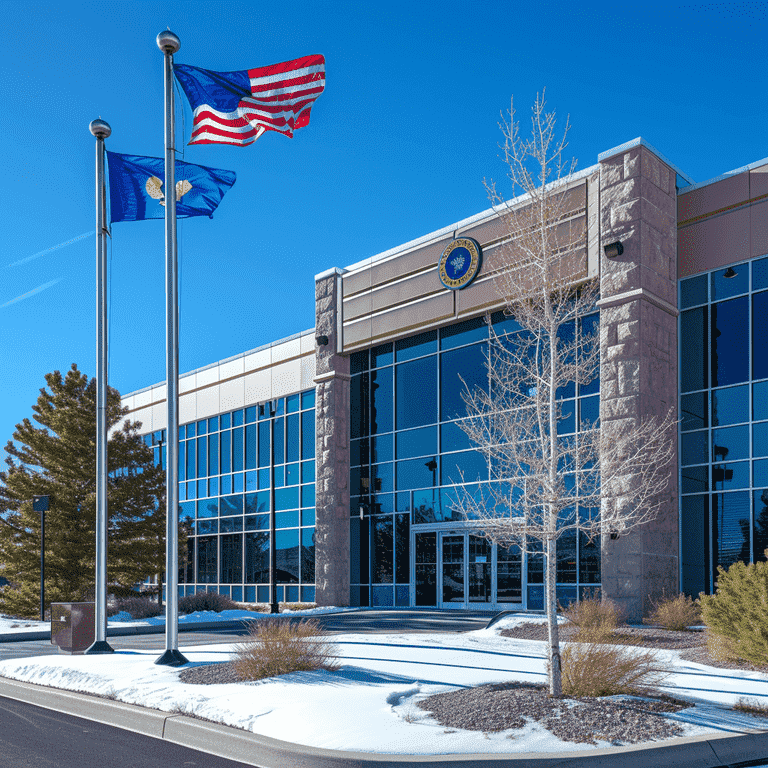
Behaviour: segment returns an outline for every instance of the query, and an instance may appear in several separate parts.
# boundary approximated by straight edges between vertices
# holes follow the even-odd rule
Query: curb
[[[649,745],[600,749],[585,753],[526,753],[518,755],[476,754],[411,755],[353,752],[316,748],[283,741],[183,715],[173,714],[90,695],[28,683],[0,677],[0,695],[45,708],[125,729],[261,768],[389,768],[399,766],[449,765],[453,768],[473,768],[489,763],[502,768],[670,768],[719,768],[766,758],[768,754],[768,731],[753,731],[714,738],[705,736],[675,739]]]

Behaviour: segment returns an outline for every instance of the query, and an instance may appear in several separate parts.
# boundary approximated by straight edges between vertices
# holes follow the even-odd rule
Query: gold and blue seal
[[[468,286],[478,274],[482,263],[482,252],[479,243],[471,237],[461,237],[453,240],[444,250],[438,264],[439,277],[444,286],[452,290],[459,290]]]

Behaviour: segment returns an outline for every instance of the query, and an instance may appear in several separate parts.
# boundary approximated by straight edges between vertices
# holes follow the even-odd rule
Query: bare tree
[[[601,429],[597,418],[591,424],[564,410],[563,398],[594,379],[600,368],[599,334],[582,319],[594,311],[600,282],[587,278],[585,229],[572,186],[575,161],[563,162],[568,126],[559,140],[555,136],[555,114],[546,112],[543,92],[532,109],[532,137],[523,141],[512,108],[501,126],[504,136],[503,152],[516,197],[506,203],[492,183],[485,186],[505,226],[505,242],[491,252],[489,263],[498,290],[515,330],[502,335],[492,331],[487,360],[491,388],[464,391],[468,417],[459,423],[472,442],[488,461],[491,481],[475,491],[465,489],[459,499],[459,508],[491,541],[506,547],[515,542],[530,552],[543,552],[549,637],[549,695],[562,696],[560,656],[555,585],[557,540],[567,531],[583,531],[591,540],[601,535],[621,535],[655,518],[664,500],[662,493],[669,482],[669,465],[673,455],[672,435],[675,423],[672,411],[663,419],[612,421],[610,431]],[[574,430],[561,428],[575,418]]]

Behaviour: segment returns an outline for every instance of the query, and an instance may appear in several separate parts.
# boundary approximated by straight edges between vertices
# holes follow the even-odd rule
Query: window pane
[[[269,530],[270,526],[270,518],[269,514],[260,514],[258,515],[252,515],[244,517],[245,523],[245,530],[251,531],[252,530]]]
[[[182,481],[186,480],[186,441],[180,441],[178,444],[178,480]]]
[[[286,399],[286,413],[297,413],[300,409],[300,398],[298,394],[289,395]]]
[[[576,543],[576,530],[568,530],[561,535],[556,544],[557,568],[556,583],[575,583],[577,574]]]
[[[405,339],[399,341],[395,344],[396,358],[398,362],[409,360],[437,351],[437,331],[429,331],[424,333]]]
[[[299,579],[299,530],[285,530],[276,532],[275,544],[276,550],[276,580],[280,583],[297,583]]]
[[[300,457],[301,438],[300,431],[300,419],[299,414],[289,415],[286,419],[286,461],[291,462],[298,461]]]
[[[447,454],[442,457],[441,479],[443,485],[452,484],[469,483],[488,479],[488,472],[485,457],[477,451],[467,451],[459,453]]]
[[[756,291],[761,289],[768,288],[768,258],[764,258],[752,262],[752,289]]]
[[[437,422],[437,372],[436,357],[432,356],[402,364],[397,366],[397,429],[405,429]]]
[[[437,426],[431,426],[418,429],[401,432],[397,433],[397,458],[400,459],[422,456],[433,455],[437,453]]]
[[[301,464],[301,479],[302,483],[315,482],[315,461],[306,461]]]
[[[712,387],[742,382],[748,379],[748,311],[747,296],[711,305],[711,351]]]
[[[752,354],[754,379],[768,378],[768,292],[763,292],[753,296],[753,343]],[[746,326],[743,333],[746,337]]]
[[[231,495],[220,498],[220,515],[225,516],[239,514],[243,514],[244,503],[244,499],[243,495]]]
[[[680,398],[681,431],[684,431],[703,428],[708,426],[708,395],[706,391],[688,395],[682,395]]]
[[[706,358],[707,346],[707,306],[697,309],[685,311],[680,314],[680,335],[681,341],[680,379],[682,392],[693,391],[707,388],[707,362]]]
[[[583,430],[587,428],[595,428],[599,426],[599,413],[600,405],[599,396],[579,399],[580,417],[580,429]]]
[[[473,319],[455,324],[446,328],[441,329],[440,334],[440,347],[442,350],[449,349],[468,344],[475,341],[486,340],[489,335],[485,317],[481,316]]]
[[[218,581],[217,558],[217,537],[198,537],[197,543],[198,557],[198,583],[215,583]]]
[[[386,365],[391,365],[394,361],[393,347],[392,343],[388,343],[375,347],[371,351],[371,367],[374,368],[382,367]]]
[[[299,486],[293,486],[291,487],[279,488],[275,489],[275,510],[281,510],[293,509],[299,507]]]
[[[197,466],[196,461],[196,439],[186,441],[186,476],[187,480],[196,478],[197,474],[196,469]]]
[[[204,419],[197,422],[197,436],[205,435],[207,431],[207,420]]]
[[[750,487],[749,461],[717,465],[713,465],[712,470],[712,490],[726,490]]]
[[[270,464],[270,421],[263,421],[258,424],[259,441],[258,452],[258,467],[268,467]]]
[[[703,274],[692,278],[680,281],[680,309],[684,309],[702,304],[706,304],[708,300],[707,293],[707,275]]]
[[[371,372],[370,377],[370,433],[373,434],[393,431],[393,397],[392,380],[393,370],[390,366]]]
[[[753,384],[753,418],[755,421],[768,420],[768,381]]]
[[[683,467],[681,473],[681,493],[699,493],[709,491],[708,474],[708,466],[700,466],[698,467]]]
[[[449,420],[466,416],[468,410],[462,396],[468,391],[473,392],[478,388],[487,392],[488,386],[487,364],[485,356],[487,345],[476,344],[472,346],[444,353],[440,357],[440,397],[441,421]]]
[[[753,456],[764,456],[768,455],[768,422],[762,422],[760,423],[753,424]]]
[[[599,344],[599,314],[592,314],[581,319],[582,334],[587,335],[594,335],[596,344]],[[594,379],[587,384],[580,385],[580,396],[599,393],[600,386],[600,378],[598,370]]]
[[[708,434],[706,431],[683,434],[680,437],[681,465],[702,464],[709,461],[708,440]]]
[[[742,426],[725,428],[713,430],[712,461],[735,460],[749,458],[749,428],[747,424]]]
[[[741,264],[731,267],[713,272],[711,276],[712,291],[711,300],[715,301],[745,293],[749,290],[749,264]],[[724,277],[729,268],[735,275],[731,277]]]
[[[570,354],[564,356],[564,363],[572,365],[575,360],[574,340],[575,336],[575,321],[569,321],[560,326],[557,335],[560,350],[563,351],[563,343],[570,349]],[[558,387],[556,391],[556,399],[565,399],[574,398],[576,394],[575,382],[571,381],[562,386]]]
[[[584,584],[599,584],[601,580],[600,536],[596,535],[591,538],[583,531],[579,531],[579,581]]]
[[[275,517],[275,525],[277,529],[294,528],[299,526],[299,510],[291,510],[293,511],[276,512]]]
[[[710,580],[709,553],[709,518],[708,495],[684,497],[681,501],[682,582],[682,592],[694,598],[698,597],[700,592],[708,593]]]
[[[302,442],[301,455],[302,459],[312,459],[315,455],[315,410],[309,410],[302,413],[301,417],[302,423]]]
[[[440,425],[441,445],[441,452],[449,452],[471,448],[471,444],[469,438],[466,434],[459,426],[459,422],[451,422]]]
[[[350,435],[352,439],[363,437],[368,435],[370,430],[368,416],[368,410],[369,374],[365,373],[361,375],[352,377],[350,387]]]
[[[315,528],[306,528],[301,531],[301,581],[304,583],[313,583],[315,580]]]
[[[245,534],[245,543],[246,549],[245,558],[246,566],[245,581],[248,583],[269,583],[269,532],[254,532]]]
[[[233,472],[241,472],[243,469],[243,428],[237,428],[233,430]]]
[[[425,457],[422,458],[396,462],[397,484],[397,490],[408,490],[418,488],[432,487],[436,485],[437,469],[438,464],[434,457],[425,461]]]
[[[285,461],[285,433],[284,418],[276,418],[274,421],[274,425],[273,460],[275,464],[283,464]]]
[[[210,518],[218,516],[218,499],[197,500],[197,515],[198,519],[203,518]]]
[[[768,459],[762,459],[757,461],[753,462],[753,487],[761,489],[768,488]]]
[[[716,390],[712,391],[712,422],[713,426],[739,423],[749,421],[749,392],[748,385]]]
[[[257,445],[257,424],[253,423],[245,426],[245,469],[253,469],[256,467]]]
[[[269,491],[258,491],[260,492],[246,494],[245,499],[245,514],[251,514],[265,512],[269,512],[269,500],[270,496]]]
[[[219,475],[219,459],[218,455],[219,439],[219,433],[209,434],[208,441],[208,475]]]
[[[753,563],[766,560],[765,551],[768,548],[768,489],[764,488],[753,492],[754,512],[753,547]]]
[[[557,435],[571,434],[575,432],[576,426],[575,420],[576,404],[574,399],[558,403],[562,411],[561,416],[557,422]]]
[[[353,517],[350,521],[350,583],[368,583],[369,579],[369,517],[363,520]]]
[[[739,559],[748,563],[750,558],[749,545],[750,513],[750,503],[749,492],[740,492],[712,495],[712,502],[713,506],[712,513],[713,537],[716,560],[716,564],[726,569]]]
[[[242,583],[242,534],[221,536],[221,582],[227,584]]]
[[[315,399],[316,397],[314,388],[312,389],[301,393],[301,405],[303,410],[311,409],[315,407]]]
[[[225,431],[221,433],[221,473],[226,474],[232,472],[231,461],[231,431]]]
[[[384,435],[377,435],[371,438],[371,452],[370,463],[376,463],[386,461],[390,461],[394,458],[393,453],[393,434],[386,434]]]
[[[387,492],[394,490],[393,485],[393,467],[392,463],[385,463],[383,464],[373,465],[371,468],[372,477],[371,488],[374,492],[378,492],[382,491]]]
[[[371,523],[373,539],[372,546],[372,565],[371,572],[372,583],[392,583],[393,579],[393,523],[391,515],[379,518],[371,518]]]
[[[399,514],[395,516],[395,580],[397,583],[406,584],[410,582],[410,514]]]

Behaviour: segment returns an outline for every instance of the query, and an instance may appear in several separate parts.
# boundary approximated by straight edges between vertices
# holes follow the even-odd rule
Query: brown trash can
[[[51,603],[51,643],[59,646],[59,652],[74,654],[81,654],[95,641],[95,602],[73,602],[71,603]]]

